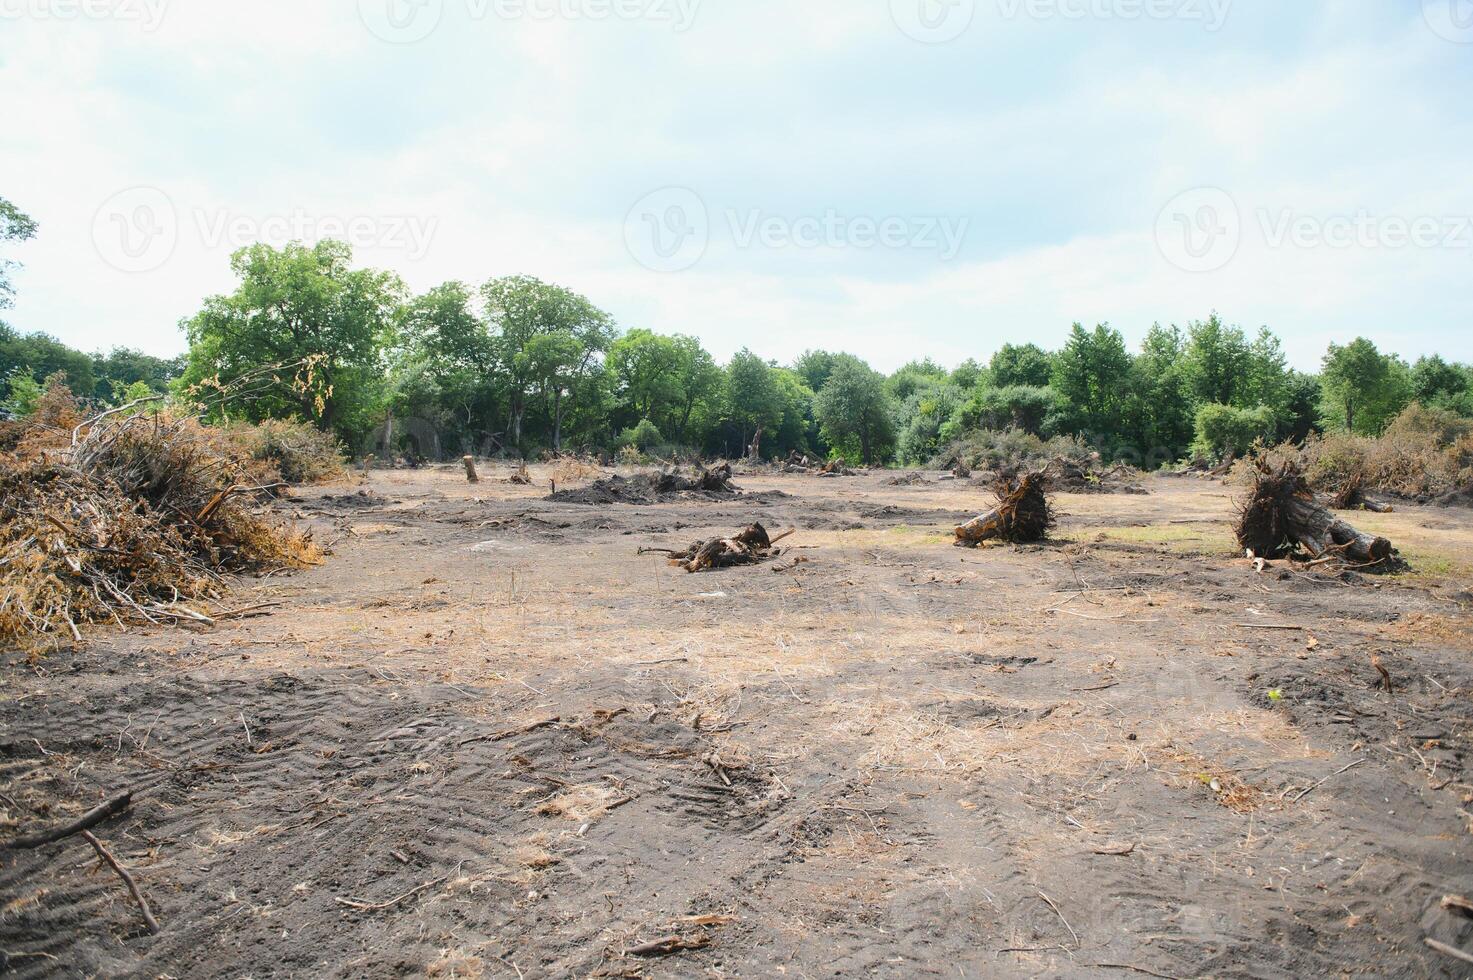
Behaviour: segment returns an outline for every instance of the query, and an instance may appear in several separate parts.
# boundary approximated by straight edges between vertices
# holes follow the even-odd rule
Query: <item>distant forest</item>
[[[1246,452],[1254,442],[1298,441],[1324,430],[1377,435],[1410,403],[1473,417],[1473,368],[1430,355],[1412,364],[1360,337],[1329,346],[1317,375],[1289,369],[1279,340],[1267,327],[1248,333],[1213,314],[1183,326],[1153,326],[1137,351],[1110,325],[1073,325],[1057,350],[1013,344],[950,369],[922,359],[885,376],[852,354],[813,350],[783,366],[745,349],[720,365],[694,336],[623,328],[585,296],[528,276],[497,277],[477,286],[451,281],[416,297],[392,272],[354,267],[349,246],[326,240],[314,246],[250,246],[230,259],[240,285],[229,295],[212,296],[182,325],[190,350],[182,358],[162,359],[125,348],[87,355],[39,333],[23,334],[0,322],[0,390],[6,415],[26,416],[49,378],[62,374],[75,394],[100,404],[116,404],[148,392],[182,394],[230,386],[275,365],[296,365],[296,373],[217,410],[248,421],[296,417],[336,434],[350,454],[362,453],[393,431],[396,451],[445,456],[466,452],[531,456],[544,451],[632,451],[651,456],[742,456],[754,445],[768,458],[798,453],[870,464],[922,464],[944,457],[950,444],[982,430],[1015,430],[1044,439],[1073,435],[1110,458],[1152,468],[1192,456],[1214,458]],[[0,240],[33,236],[35,224],[0,198]],[[0,310],[9,303],[10,283],[0,263]]]

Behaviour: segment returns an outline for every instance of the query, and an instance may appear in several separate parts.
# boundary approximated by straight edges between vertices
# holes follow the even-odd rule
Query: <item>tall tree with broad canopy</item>
[[[1044,387],[1050,383],[1053,369],[1053,356],[1034,343],[1020,345],[1004,344],[993,356],[990,363],[990,382],[993,386],[1001,388],[1017,386]]]
[[[1409,396],[1409,373],[1405,365],[1393,356],[1382,354],[1371,340],[1359,338],[1344,346],[1331,344],[1324,358],[1321,380],[1328,414],[1336,424],[1355,434],[1378,435],[1405,406]]]
[[[727,402],[725,414],[733,429],[740,434],[742,451],[746,453],[757,430],[774,431],[781,426],[784,415],[784,400],[768,363],[744,347],[733,356],[727,367]]]
[[[1063,403],[1062,413],[1071,431],[1105,437],[1120,432],[1127,404],[1132,360],[1121,334],[1106,324],[1097,325],[1091,332],[1076,323],[1064,348],[1055,355],[1052,386]]]
[[[548,406],[554,448],[560,447],[561,421],[567,409],[566,400],[586,379],[614,339],[613,320],[583,296],[568,289],[527,275],[491,279],[480,290],[500,367],[506,379],[510,442],[520,449],[523,445],[523,425],[531,397],[541,395]]]
[[[348,244],[328,239],[309,247],[296,242],[279,249],[261,243],[239,250],[231,258],[231,268],[241,282],[232,294],[209,297],[198,314],[183,323],[190,345],[190,362],[184,384],[217,383],[226,386],[272,365],[294,365],[310,360],[309,377],[281,378],[279,383],[230,407],[254,420],[295,415],[349,440],[368,428],[384,375],[381,353],[394,329],[407,290],[394,273],[351,267],[352,251]]]
[[[858,358],[848,355],[839,355],[827,382],[814,400],[814,413],[826,441],[832,446],[842,449],[857,443],[863,463],[869,465],[890,454],[895,442],[893,407],[884,377]]]

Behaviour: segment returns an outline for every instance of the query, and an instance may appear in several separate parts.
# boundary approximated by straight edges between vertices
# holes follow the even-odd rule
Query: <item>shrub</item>
[[[625,430],[618,439],[619,448],[631,447],[637,450],[643,450],[662,444],[664,440],[658,428],[646,417],[640,421],[635,427]]]
[[[1060,436],[1046,441],[1033,434],[1010,428],[1003,430],[977,430],[955,441],[931,461],[932,467],[948,469],[956,462],[964,463],[970,468],[980,470],[1026,469],[1039,467],[1059,457],[1086,467],[1097,462],[1097,454],[1081,440],[1072,436]]]
[[[1272,410],[1265,405],[1249,410],[1221,404],[1206,404],[1198,410],[1195,421],[1196,435],[1192,448],[1194,454],[1213,457],[1240,456],[1247,454],[1258,441],[1271,438],[1276,427],[1276,421]]]

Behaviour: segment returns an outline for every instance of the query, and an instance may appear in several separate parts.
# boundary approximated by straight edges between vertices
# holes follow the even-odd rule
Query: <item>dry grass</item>
[[[581,824],[594,822],[604,816],[623,798],[620,792],[607,784],[589,783],[569,787],[542,803],[536,810],[540,815],[556,817]]]

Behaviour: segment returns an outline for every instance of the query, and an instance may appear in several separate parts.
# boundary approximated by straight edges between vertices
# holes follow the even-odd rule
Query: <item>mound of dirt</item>
[[[890,486],[912,486],[925,485],[930,482],[922,474],[912,471],[889,479],[885,483]]]
[[[639,474],[627,479],[617,475],[600,480],[581,488],[559,491],[544,497],[546,501],[599,506],[618,504],[654,504],[670,500],[728,500],[738,495],[740,489],[731,483],[729,468],[698,472],[694,478],[686,478],[672,472],[657,475]]]

